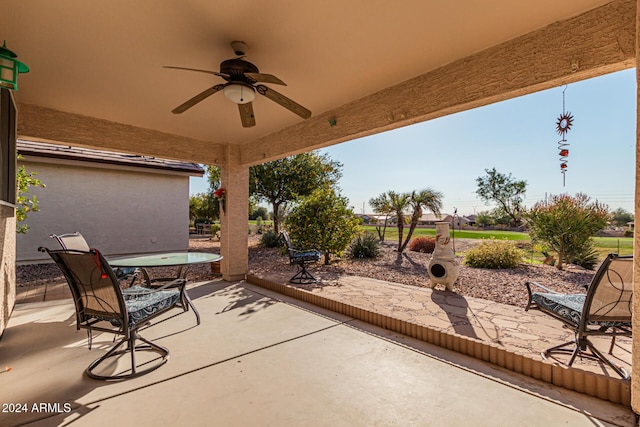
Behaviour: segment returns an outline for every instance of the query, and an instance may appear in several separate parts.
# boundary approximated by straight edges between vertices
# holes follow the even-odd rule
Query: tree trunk
[[[378,225],[376,225],[376,229],[378,233],[379,239],[380,241],[384,241],[385,236],[386,232],[387,224],[388,221],[386,217],[385,219],[384,226],[383,225],[382,232],[380,230],[381,227]]]
[[[422,216],[422,212],[420,211],[415,211],[413,212],[409,231],[400,251],[398,252],[403,252],[406,248],[417,225],[420,217]]]
[[[397,227],[398,229],[398,248],[397,250],[400,254],[403,250],[402,245],[403,240],[404,220],[404,215],[398,215],[397,219],[398,221]]]
[[[330,253],[326,252],[324,254],[324,265],[329,265],[330,263]]]
[[[564,252],[564,246],[561,242],[558,252],[558,261],[556,267],[559,270],[563,270]]]
[[[274,202],[272,202],[273,214],[274,231],[278,236],[279,232],[279,214],[278,216],[279,205]]]

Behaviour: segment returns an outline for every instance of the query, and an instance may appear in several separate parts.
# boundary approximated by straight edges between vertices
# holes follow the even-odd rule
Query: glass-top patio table
[[[193,264],[217,262],[221,260],[222,256],[218,254],[199,252],[169,252],[144,255],[139,255],[110,258],[108,260],[110,264],[115,267],[135,267],[139,268],[168,267],[173,266],[182,267]]]
[[[144,275],[144,279],[148,286],[162,286],[162,283],[175,282],[175,286],[185,286],[187,280],[186,276],[191,265],[197,264],[217,262],[222,260],[222,256],[218,254],[199,252],[168,252],[164,253],[148,254],[109,258],[108,261],[112,267],[121,268],[139,268]],[[147,270],[148,268],[177,267],[177,271],[175,277],[163,278],[157,278],[151,279]],[[200,324],[200,317],[198,312],[186,292],[183,294],[188,305],[193,309],[196,316],[198,325]]]

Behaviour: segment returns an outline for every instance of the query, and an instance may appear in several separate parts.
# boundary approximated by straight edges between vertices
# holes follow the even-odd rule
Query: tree
[[[212,220],[219,217],[219,208],[217,202],[210,193],[199,193],[195,195],[191,195],[189,199],[189,212],[190,220],[195,222],[197,220]]]
[[[267,220],[269,219],[269,215],[266,208],[261,206],[257,207],[250,213],[249,218],[251,220],[257,220],[255,219],[260,218],[263,220]]]
[[[612,212],[612,222],[615,226],[622,227],[626,227],[629,222],[634,222],[634,214],[630,213],[622,208],[619,208]]]
[[[511,217],[506,214],[502,208],[496,208],[490,211],[483,211],[479,212],[476,216],[476,224],[483,227],[492,226],[509,226],[511,223]]]
[[[393,210],[387,193],[384,193],[379,196],[375,198],[371,198],[369,201],[369,205],[373,208],[374,213],[385,216],[385,220],[382,230],[379,225],[376,225],[376,229],[378,233],[379,240],[382,241],[384,240],[389,217],[393,212]]]
[[[512,178],[511,174],[505,175],[498,172],[494,168],[491,170],[485,169],[487,175],[476,179],[478,187],[476,194],[487,204],[494,201],[511,219],[511,225],[515,227],[521,224],[522,204],[526,190],[526,180],[518,181]]]
[[[39,202],[35,194],[28,198],[28,196],[30,187],[40,187],[44,188],[46,186],[38,179],[34,177],[38,174],[35,172],[27,172],[23,164],[18,170],[16,176],[17,197],[16,200],[16,232],[20,234],[26,234],[29,228],[27,224],[19,224],[26,220],[29,212],[37,212],[39,209]],[[21,155],[17,155],[18,159],[21,159]]]
[[[404,242],[398,251],[403,252],[406,248],[419,221],[423,214],[423,209],[426,209],[439,216],[442,205],[443,194],[432,189],[428,188],[419,192],[413,191],[411,194],[409,202],[413,209],[409,231]]]
[[[287,208],[287,205],[311,194],[314,190],[325,187],[334,187],[340,179],[342,164],[333,160],[326,154],[321,155],[315,152],[310,152],[297,155],[278,160],[250,167],[250,194],[262,201],[268,202],[273,210],[274,232],[279,233],[279,224],[282,218],[282,210]]]
[[[359,231],[358,220],[348,206],[348,199],[336,193],[333,188],[324,186],[316,190],[294,207],[286,218],[287,229],[291,238],[297,246],[316,249],[324,253],[324,264],[328,266],[332,254],[340,255],[348,246]]]
[[[415,191],[411,193],[398,193],[394,191],[388,191],[375,198],[370,199],[369,203],[377,214],[394,215],[398,231],[398,246],[397,251],[402,252],[406,248],[419,220],[423,213],[423,209],[427,209],[439,215],[442,205],[442,193],[430,189],[426,189],[419,192]],[[411,208],[410,228],[406,239],[404,239],[404,230],[405,224],[409,222],[406,215]],[[379,232],[379,236],[383,241],[384,235]]]
[[[405,214],[410,205],[410,193],[397,193],[393,191],[388,191],[387,194],[390,201],[391,211],[395,216],[398,233],[398,251],[401,252],[403,239],[404,227],[406,220]]]
[[[558,257],[556,267],[562,271],[565,260],[570,262],[593,250],[592,236],[607,225],[608,211],[607,206],[596,201],[592,203],[586,194],[578,193],[575,197],[565,194],[550,197],[550,202],[538,202],[527,212],[525,216],[529,226],[529,233],[532,239],[547,244],[549,248],[557,253]]]

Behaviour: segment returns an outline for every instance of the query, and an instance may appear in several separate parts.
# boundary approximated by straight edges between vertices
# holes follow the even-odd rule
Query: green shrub
[[[424,253],[433,253],[435,249],[436,243],[436,239],[429,237],[418,237],[410,241],[409,248],[412,251]]]
[[[379,254],[379,239],[372,233],[365,233],[356,237],[351,244],[349,248],[349,256],[352,258],[376,258]]]
[[[500,269],[515,268],[524,256],[524,252],[516,247],[514,243],[506,240],[496,240],[492,239],[483,241],[477,246],[467,251],[465,255],[464,264],[471,267],[478,268]]]
[[[261,245],[264,247],[271,248],[280,246],[281,242],[280,241],[279,235],[273,230],[268,230],[262,234],[261,241]]]
[[[623,237],[633,237],[634,235],[634,234],[633,230],[630,230],[628,229],[624,231]]]
[[[599,261],[599,253],[595,250],[592,239],[589,239],[581,244],[576,246],[572,252],[571,257],[568,261],[574,265],[578,265],[582,267],[590,270],[594,270]]]

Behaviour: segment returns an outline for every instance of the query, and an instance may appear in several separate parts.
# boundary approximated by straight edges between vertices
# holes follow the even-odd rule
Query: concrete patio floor
[[[189,292],[203,319],[197,328],[193,314],[187,312],[142,333],[172,350],[169,362],[150,374],[123,382],[107,383],[87,378],[82,371],[111,345],[111,335],[94,336],[94,350],[87,351],[85,332],[76,332],[73,304],[67,299],[17,305],[0,343],[0,364],[12,369],[0,374],[0,426],[29,425],[180,425],[235,426],[258,425],[297,426],[380,426],[397,425],[478,426],[597,425],[634,426],[634,416],[629,408],[559,388],[469,357],[320,308],[246,282],[211,281],[191,284]],[[14,404],[27,403],[27,412],[16,413]],[[43,403],[48,405],[42,413],[35,410]]]

